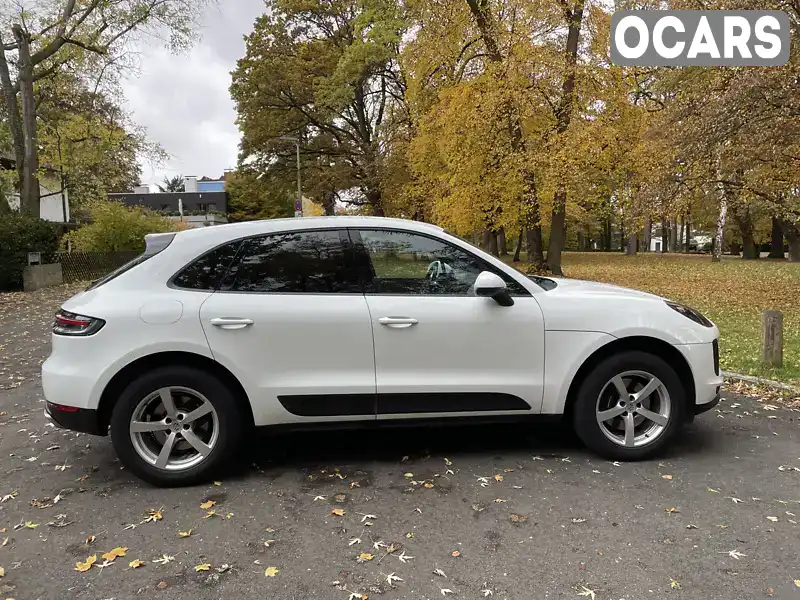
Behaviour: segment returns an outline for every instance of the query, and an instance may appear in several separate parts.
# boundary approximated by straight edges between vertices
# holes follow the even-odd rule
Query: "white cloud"
[[[167,163],[159,166],[143,165],[142,182],[152,184],[162,180],[165,175],[220,176],[224,169],[235,167],[240,136],[235,123],[236,114],[229,94],[230,72],[235,68],[236,60],[245,54],[243,36],[251,31],[256,17],[264,11],[262,0],[229,0],[209,8],[204,12],[200,41],[189,51],[177,56],[160,47],[141,48],[141,67],[138,73],[122,83],[126,106],[136,123],[146,128],[148,137],[159,143],[172,156]]]

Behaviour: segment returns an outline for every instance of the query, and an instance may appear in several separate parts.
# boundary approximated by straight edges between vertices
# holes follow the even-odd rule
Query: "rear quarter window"
[[[207,291],[214,291],[218,289],[222,280],[237,254],[242,242],[241,240],[236,240],[213,249],[209,251],[192,261],[178,272],[171,281],[172,286],[184,289]]]

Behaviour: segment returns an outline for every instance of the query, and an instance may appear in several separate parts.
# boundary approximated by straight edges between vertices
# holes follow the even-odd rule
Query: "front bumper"
[[[103,431],[100,425],[98,415],[96,410],[90,409],[71,407],[56,404],[47,401],[45,411],[45,416],[58,427],[84,433],[95,435],[106,435],[108,431]]]
[[[702,404],[697,404],[693,406],[693,411],[695,416],[711,410],[719,404],[721,396],[718,392],[715,397],[709,402]]]

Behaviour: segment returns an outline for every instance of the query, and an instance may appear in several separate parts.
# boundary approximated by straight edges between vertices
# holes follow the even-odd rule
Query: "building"
[[[113,193],[108,195],[109,199],[117,201],[129,206],[141,206],[165,214],[168,218],[181,221],[191,228],[195,228],[227,223],[228,201],[228,194],[224,189],[224,177],[219,180],[213,180],[203,177],[204,181],[198,181],[196,177],[188,176],[184,178],[184,192],[163,192],[151,193],[149,186],[137,186],[133,192]],[[211,184],[212,191],[201,191],[201,184]]]
[[[61,186],[59,174],[56,170],[44,166],[39,180],[40,186],[40,217],[45,220],[58,223],[67,223],[70,218],[70,211],[68,191]],[[19,210],[20,204],[20,195],[17,189],[3,190],[10,207],[14,210]],[[15,159],[11,156],[0,153],[0,170],[15,170],[16,166]]]

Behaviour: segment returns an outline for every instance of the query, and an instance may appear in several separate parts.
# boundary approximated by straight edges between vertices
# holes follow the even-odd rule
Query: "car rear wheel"
[[[241,435],[242,419],[232,392],[224,383],[210,373],[186,366],[163,367],[143,374],[128,385],[113,408],[111,419],[112,442],[123,464],[138,477],[154,485],[165,486],[191,485],[208,479],[233,455]]]
[[[583,381],[579,389],[573,415],[575,430],[583,442],[592,450],[605,457],[616,460],[639,460],[651,456],[664,447],[677,432],[685,421],[686,407],[686,392],[677,374],[667,362],[657,356],[639,351],[627,351],[609,357],[596,366]]]

